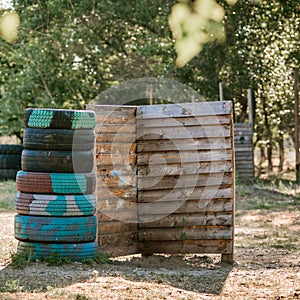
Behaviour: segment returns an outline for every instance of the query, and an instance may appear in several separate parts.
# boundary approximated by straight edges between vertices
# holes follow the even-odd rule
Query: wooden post
[[[222,82],[219,82],[219,97],[220,101],[224,101],[224,97],[223,90]]]
[[[296,170],[296,182],[299,183],[300,183],[300,167],[299,156],[300,158],[299,151],[299,68],[295,68],[294,71],[294,93],[295,107],[294,112],[295,110],[295,150],[296,154],[295,156],[296,160],[295,164]]]
[[[253,110],[252,93],[251,89],[249,89],[247,90],[248,102],[248,109],[249,123],[252,124],[252,127],[254,122],[253,117]]]

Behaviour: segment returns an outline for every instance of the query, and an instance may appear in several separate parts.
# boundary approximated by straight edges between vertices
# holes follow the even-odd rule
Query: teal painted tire
[[[94,128],[96,121],[95,112],[90,110],[65,110],[61,109],[29,108],[25,110],[24,116],[25,126],[29,128],[42,128],[65,129],[83,129]]]
[[[0,154],[17,154],[21,155],[23,149],[23,145],[19,144],[0,144]]]
[[[41,259],[48,257],[52,254],[56,254],[63,257],[67,257],[74,261],[81,261],[88,258],[92,258],[96,256],[98,252],[98,246],[97,242],[81,243],[64,244],[46,243],[37,243],[23,242],[19,242],[17,248],[17,253],[22,254],[26,254],[30,253],[32,260]]]
[[[15,215],[15,229],[14,234],[16,239],[23,241],[56,243],[73,243],[90,242],[96,240],[97,223],[96,216],[82,217],[41,217],[37,216]]]
[[[19,171],[16,176],[16,186],[18,191],[26,193],[56,194],[91,194],[95,192],[96,184],[96,177],[95,173],[45,173],[33,172]]]
[[[79,216],[77,217],[86,216],[90,216],[96,213],[96,195],[62,195],[40,194],[22,193],[18,192],[16,196],[15,207],[19,214],[35,216],[49,216],[58,217]]]
[[[94,159],[92,151],[53,151],[24,149],[22,153],[21,164],[22,170],[27,171],[35,172],[72,173],[90,173],[93,168]]]
[[[71,150],[76,151],[89,150],[93,149],[94,145],[94,129],[80,129],[76,130],[66,129],[49,129],[29,128],[25,128],[24,133],[24,138],[23,142],[24,148],[28,149],[41,150]]]

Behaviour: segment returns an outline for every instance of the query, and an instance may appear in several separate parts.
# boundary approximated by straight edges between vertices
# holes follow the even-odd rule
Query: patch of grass
[[[88,300],[91,298],[89,298],[83,294],[76,294],[75,299],[78,300]]]
[[[14,211],[15,209],[15,199],[17,191],[16,190],[16,184],[14,180],[9,180],[7,181],[0,181],[0,212],[3,211]]]
[[[30,251],[25,251],[27,252],[17,253],[12,253],[11,256],[11,266],[16,269],[22,269],[28,266],[32,261],[32,252]]]
[[[42,259],[42,261],[46,263],[49,266],[60,266],[64,264],[69,264],[73,261],[68,257],[67,257],[60,255],[57,253],[51,253],[50,255]]]
[[[280,210],[288,210],[290,211],[295,209],[300,210],[300,196],[299,192],[297,193],[298,186],[296,186],[293,182],[280,180],[274,181],[257,180],[252,186],[246,185],[241,185],[236,187],[236,201],[237,209],[248,210],[256,209],[273,210],[277,211]]]
[[[96,263],[97,264],[110,264],[111,262],[109,254],[105,253],[98,252],[95,256],[89,257],[86,258],[82,260],[82,262],[83,264],[92,265]]]
[[[17,280],[9,280],[5,282],[4,286],[0,287],[0,292],[8,292],[13,293],[22,292],[24,288],[22,288],[24,287],[19,285],[19,281]]]

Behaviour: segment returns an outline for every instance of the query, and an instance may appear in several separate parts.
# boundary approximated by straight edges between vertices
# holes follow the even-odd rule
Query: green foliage
[[[12,253],[11,256],[11,266],[16,269],[22,269],[28,266],[29,266],[32,261],[32,251],[25,251],[27,252],[16,253]]]
[[[109,254],[107,253],[98,252],[95,256],[91,257],[88,257],[82,260],[82,262],[83,264],[92,265],[96,263],[97,264],[110,264],[111,262],[109,258],[110,258]]]
[[[234,117],[236,122],[247,122],[247,88],[252,88],[254,99],[256,141],[257,145],[271,148],[282,140],[284,136],[293,136],[293,88],[292,69],[299,66],[299,6],[299,0],[280,0],[268,1],[264,0],[238,1],[235,5],[231,6],[236,1],[214,0],[181,1],[171,0],[134,0],[129,3],[124,0],[84,1],[80,0],[62,1],[35,1],[21,0],[14,3],[15,10],[21,21],[17,39],[13,44],[0,39],[0,135],[16,135],[21,139],[23,132],[23,112],[28,107],[42,107],[83,109],[84,105],[94,100],[101,92],[114,85],[133,78],[150,77],[171,78],[192,88],[209,101],[218,101],[218,82],[223,81],[225,99],[233,100],[235,108]],[[190,54],[181,60],[186,66],[176,69],[176,53],[179,49],[183,53],[189,50]],[[173,15],[175,7],[184,7],[186,13],[177,20]],[[226,43],[221,45],[213,41],[220,37],[223,26],[226,33]],[[208,10],[200,9],[201,5],[219,8],[219,15],[213,16],[215,9],[208,14]],[[168,25],[169,20],[178,36],[174,41]],[[196,55],[200,45],[202,50],[200,55]],[[178,102],[182,100],[172,96],[173,101]],[[221,10],[226,12],[222,20]],[[206,38],[199,42],[204,33]],[[193,45],[188,47],[185,41]],[[203,18],[196,18],[200,13]]]
[[[66,256],[63,256],[57,253],[53,252],[48,256],[42,259],[48,266],[60,266],[64,264],[70,264],[72,262],[70,258]]]

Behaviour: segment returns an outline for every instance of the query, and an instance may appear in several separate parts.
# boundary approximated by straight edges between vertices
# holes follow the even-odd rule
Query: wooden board
[[[176,227],[177,229],[180,227],[193,227],[201,226],[199,227],[212,226],[232,226],[232,212],[207,212],[179,213],[181,214],[176,213],[170,214],[166,216],[160,214],[160,211],[156,211],[155,215],[146,214],[140,215],[140,219],[143,221],[140,225],[140,228],[161,228]]]
[[[225,115],[229,115],[232,109],[232,105],[230,101],[226,101],[222,102],[210,102],[188,103],[171,104],[161,105],[141,106],[137,107],[136,115],[137,119],[148,119],[161,118],[163,117],[168,118],[194,116],[208,116]]]
[[[220,186],[225,186],[233,184],[232,177],[232,173],[215,173],[213,174],[201,174],[196,176],[192,174],[193,175],[170,176],[166,176],[162,178],[158,177],[158,178],[147,177],[139,178],[138,183],[138,191],[146,190],[150,190],[173,189],[177,189],[193,187],[203,187],[219,185]]]
[[[163,165],[159,164],[143,165],[139,166],[138,170],[138,174],[140,178],[144,178],[145,176],[149,177],[164,176],[169,176],[189,174],[189,175],[194,174],[196,175],[201,174],[207,174],[225,172],[232,172],[232,162],[228,161],[217,161],[215,162],[205,162],[178,164],[169,164]]]
[[[222,138],[216,138],[210,139],[206,138],[196,139],[195,138],[186,140],[187,139],[171,140],[151,140],[151,142],[147,141],[140,140],[137,145],[137,149],[138,153],[147,152],[175,151],[206,150],[210,150],[231,149],[232,147],[230,138],[226,138],[220,137]]]
[[[201,199],[201,201],[213,199],[218,199],[231,198],[233,194],[232,186],[225,187],[223,188],[218,185],[217,186],[197,187],[177,189],[152,190],[140,190],[138,194],[138,202],[140,203],[144,202],[163,201],[172,201],[177,200],[181,201],[190,200],[197,200]]]
[[[195,150],[193,151],[175,151],[155,152],[155,154],[149,153],[139,153],[137,159],[137,166],[144,165],[148,165],[150,160],[150,164],[157,164],[161,163],[168,164],[175,163],[173,164],[180,163],[204,162],[225,161],[232,161],[232,150],[209,150],[199,151]]]
[[[173,214],[195,213],[196,212],[200,213],[203,212],[213,213],[220,212],[232,212],[233,208],[232,199],[214,199],[204,200],[200,199],[194,200],[181,200],[175,199],[172,201],[159,201],[138,203],[138,208],[140,219],[144,221],[148,215],[162,215],[167,216],[172,213]]]
[[[114,153],[116,154],[121,153],[125,155],[128,154],[135,154],[136,152],[136,143],[118,143],[114,142],[116,143],[97,143],[95,146],[96,150],[96,154],[109,154]]]
[[[201,227],[197,226],[191,227],[183,227],[182,229],[174,228],[141,228],[139,231],[139,241],[155,241],[159,240],[168,241],[193,240],[202,240],[209,239],[213,240],[220,239],[225,239],[227,240],[232,239],[232,231],[230,227],[222,226],[218,226],[214,227],[206,226]]]
[[[165,140],[165,139],[169,140],[184,139],[193,141],[194,138],[201,138],[205,137],[209,138],[213,138],[224,137],[222,138],[230,137],[230,125],[205,125],[204,126],[176,127],[169,127],[137,128],[137,136],[138,140]]]
[[[155,253],[167,253],[171,254],[188,253],[215,253],[228,254],[232,254],[233,242],[231,239],[227,240],[206,240],[200,239],[202,240],[192,240],[170,241],[144,241],[140,243],[140,251],[146,255],[149,255]]]
[[[137,124],[138,129],[153,127],[179,127],[194,126],[198,126],[202,127],[205,125],[230,125],[230,116],[228,115],[221,115],[217,116],[207,116],[189,117],[166,118],[156,119],[158,118],[150,119],[151,118],[143,119],[137,119],[136,125]]]

